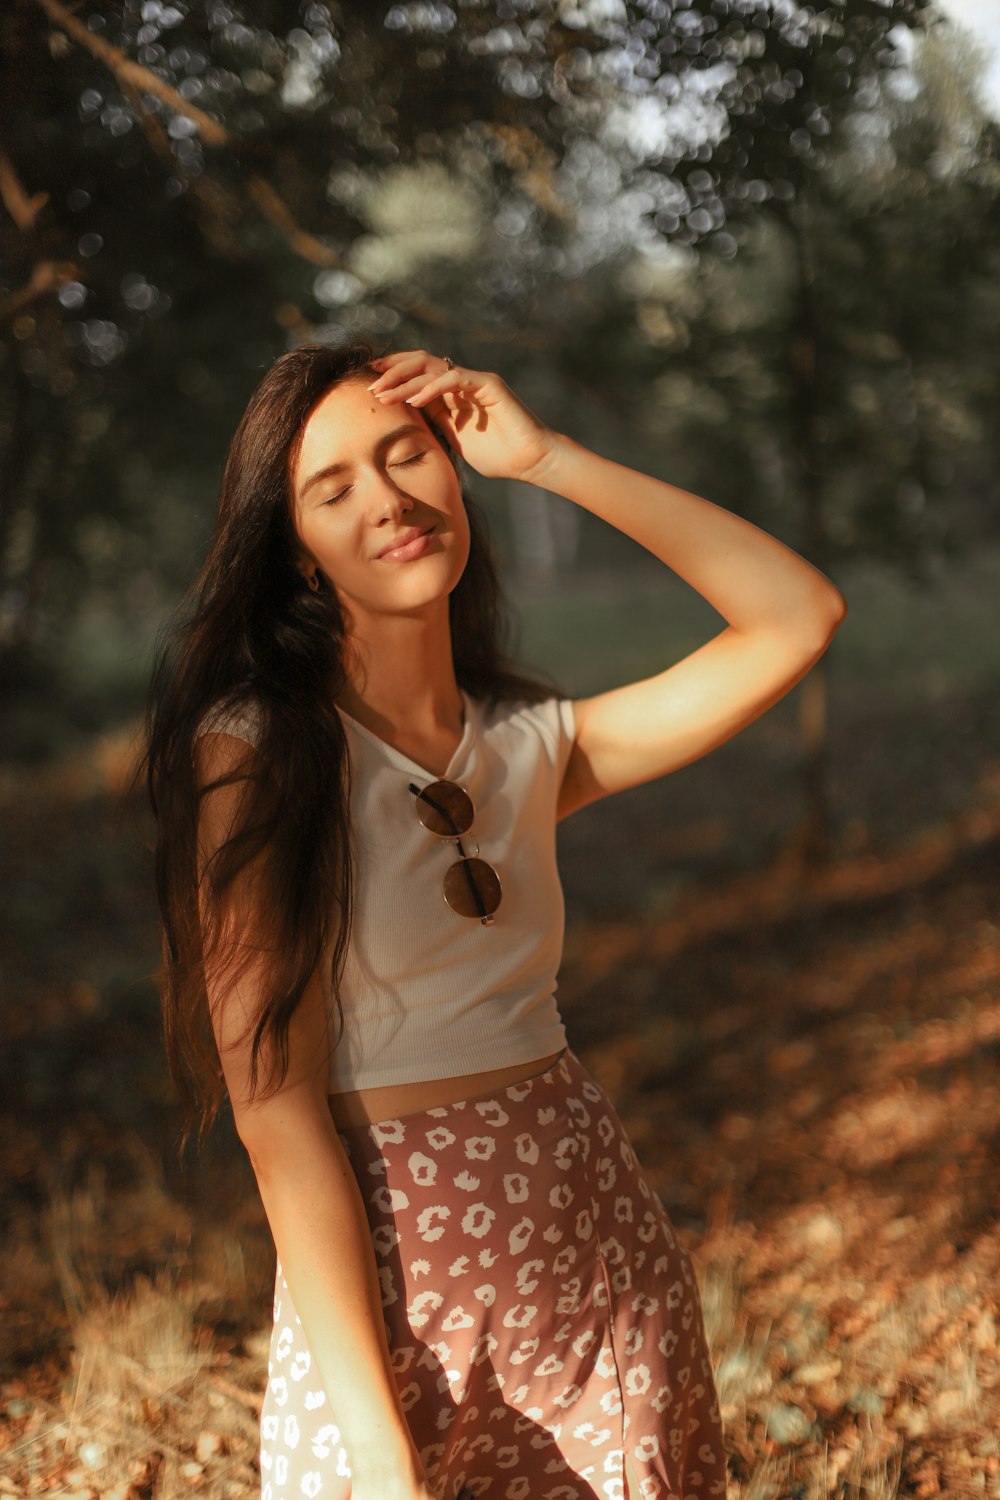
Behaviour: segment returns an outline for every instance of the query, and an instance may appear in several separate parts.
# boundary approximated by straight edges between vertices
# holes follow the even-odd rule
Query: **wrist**
[[[389,1438],[370,1439],[357,1446],[357,1451],[350,1454],[350,1465],[353,1477],[359,1484],[374,1485],[387,1489],[398,1484],[406,1490],[425,1481],[426,1475],[416,1448],[408,1432]]]
[[[546,432],[544,446],[540,456],[527,468],[515,477],[522,481],[543,489],[553,489],[552,477],[559,464],[560,456],[568,441],[564,434],[551,429]]]

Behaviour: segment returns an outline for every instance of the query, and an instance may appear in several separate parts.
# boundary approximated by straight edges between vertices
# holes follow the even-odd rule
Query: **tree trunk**
[[[826,541],[816,435],[818,408],[817,371],[818,332],[813,294],[814,270],[810,256],[806,200],[801,197],[788,214],[787,223],[793,238],[797,270],[796,321],[789,353],[792,381],[792,440],[795,474],[802,505],[802,551],[807,560],[827,574]],[[800,865],[816,865],[829,859],[831,843],[826,735],[828,664],[824,655],[803,680],[798,696],[801,758],[802,817],[788,844],[787,855]]]

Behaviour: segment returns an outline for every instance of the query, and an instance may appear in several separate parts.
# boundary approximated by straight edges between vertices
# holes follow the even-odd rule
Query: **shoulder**
[[[194,741],[207,734],[227,734],[255,746],[259,744],[264,726],[264,710],[258,699],[250,698],[234,704],[225,699],[213,705],[202,717],[195,730]]]
[[[239,787],[232,783],[244,781],[253,774],[256,761],[256,752],[263,734],[264,722],[264,708],[255,698],[236,703],[226,700],[219,701],[203,714],[195,729],[191,746],[191,755],[196,785],[205,792],[212,791],[214,800],[236,805],[240,796]]]
[[[524,703],[517,707],[526,724],[530,724],[555,753],[565,740],[575,738],[575,720],[572,700],[554,695],[536,703]]]
[[[576,736],[576,726],[573,700],[555,694],[538,702],[518,701],[502,701],[489,706],[484,710],[488,724],[494,725],[507,724],[514,732],[539,742],[548,760],[562,773]]]

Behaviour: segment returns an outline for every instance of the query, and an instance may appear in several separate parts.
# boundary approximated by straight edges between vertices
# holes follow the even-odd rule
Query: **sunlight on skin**
[[[383,406],[367,393],[362,377],[339,384],[317,404],[306,423],[294,474],[296,527],[305,551],[303,572],[315,565],[325,574],[349,608],[361,636],[386,626],[386,618],[429,609],[446,599],[466,565],[469,543],[468,523],[455,468],[421,413],[408,407]],[[410,528],[434,526],[433,542],[420,566],[400,569],[378,563],[378,553]]]

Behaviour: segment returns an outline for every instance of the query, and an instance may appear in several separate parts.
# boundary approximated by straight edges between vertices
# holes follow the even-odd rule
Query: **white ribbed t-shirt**
[[[465,714],[463,735],[444,774],[466,788],[477,810],[471,833],[502,881],[502,899],[491,926],[455,913],[443,899],[444,873],[459,855],[454,843],[437,838],[421,825],[409,783],[422,787],[439,778],[340,710],[352,765],[351,817],[355,840],[353,923],[340,989],[345,1022],[341,1035],[335,1005],[330,997],[330,1092],[456,1076],[531,1061],[560,1050],[568,1041],[555,996],[564,935],[564,899],[556,861],[556,805],[562,777],[576,733],[572,700],[553,697],[537,704],[481,701],[462,691]],[[221,729],[254,743],[256,727],[251,716],[225,720],[209,714],[198,730]]]

